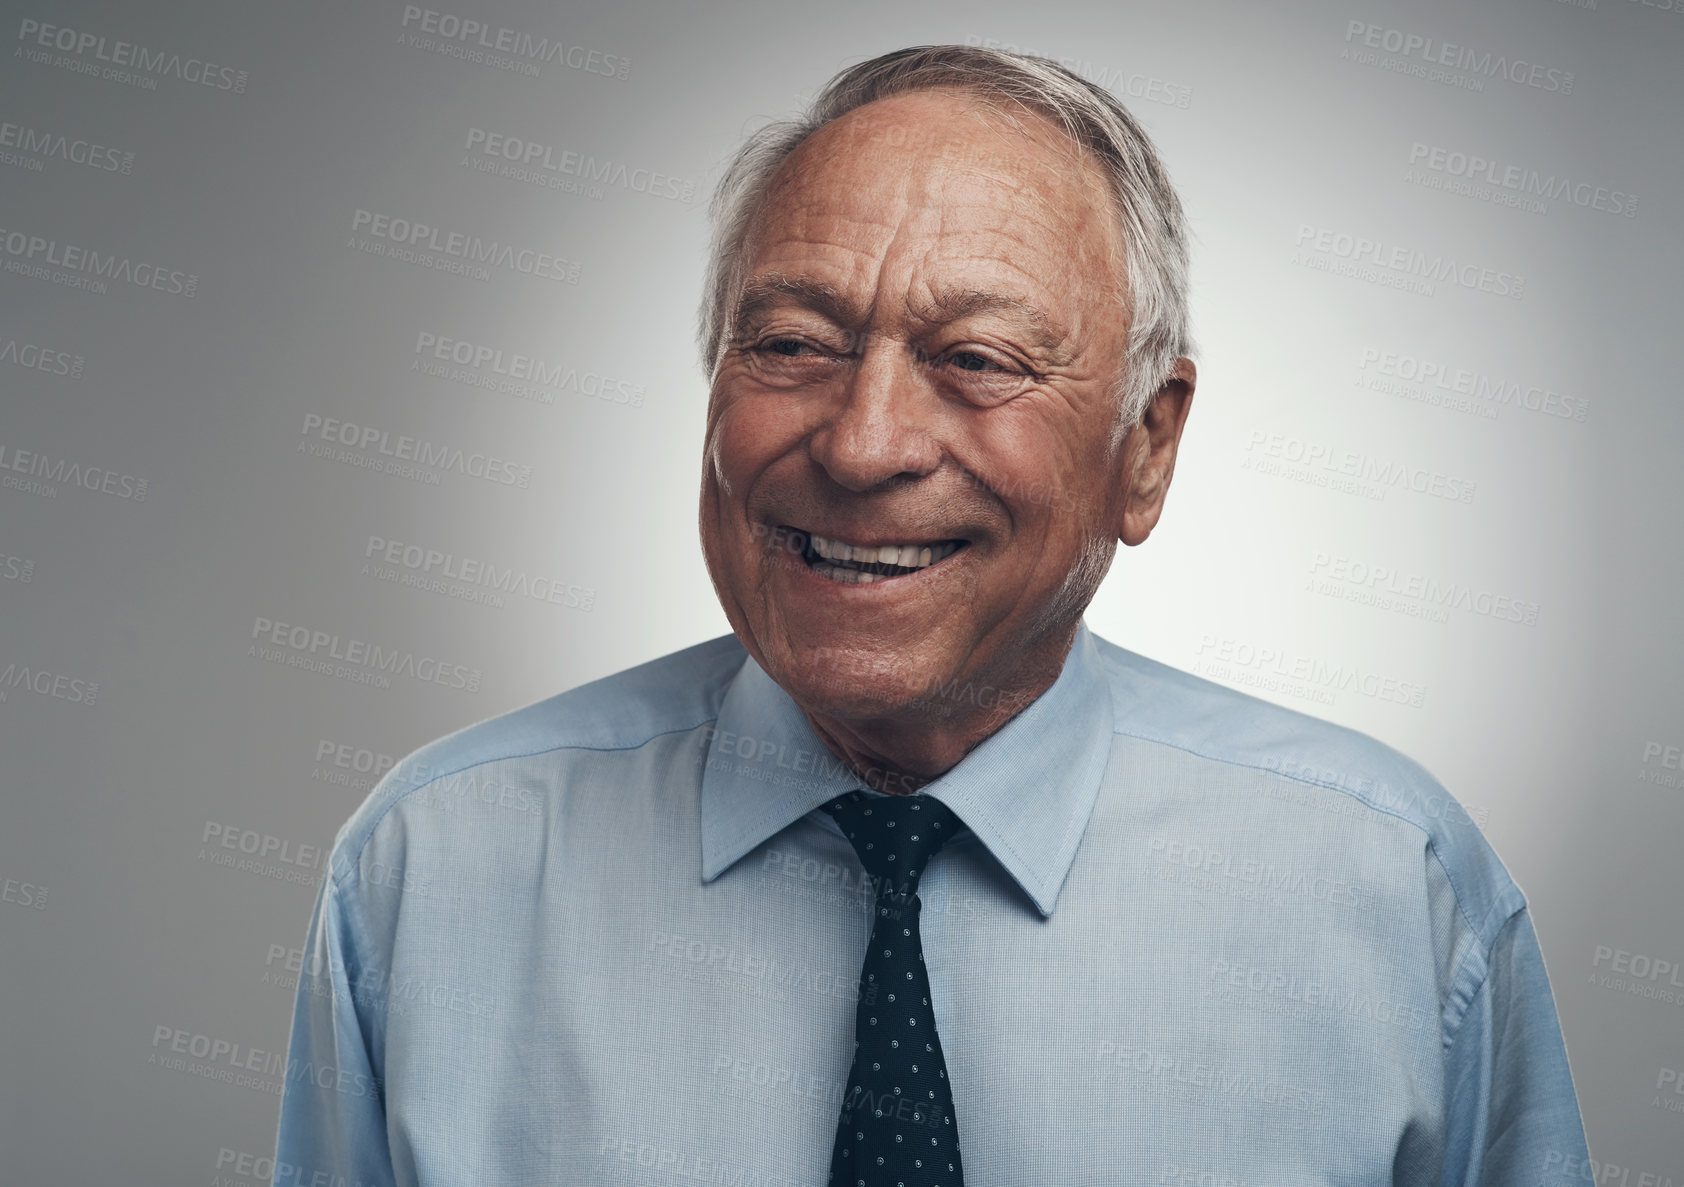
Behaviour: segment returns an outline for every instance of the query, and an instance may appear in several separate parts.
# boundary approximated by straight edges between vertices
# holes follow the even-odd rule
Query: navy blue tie
[[[962,1187],[963,1177],[950,1083],[936,1027],[919,928],[918,880],[934,853],[965,826],[948,807],[926,795],[870,796],[855,790],[824,805],[855,848],[875,890],[872,933],[862,968],[853,1060],[832,1154],[830,1187]]]

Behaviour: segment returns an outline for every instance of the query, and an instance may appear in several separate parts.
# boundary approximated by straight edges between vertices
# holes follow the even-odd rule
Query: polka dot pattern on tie
[[[952,1098],[933,1012],[918,923],[921,904],[915,892],[927,863],[947,840],[965,827],[952,811],[932,797],[921,795],[878,797],[855,791],[824,804],[854,847],[876,891],[873,928],[862,969],[853,1061],[832,1155],[830,1187],[962,1187],[963,1178]]]

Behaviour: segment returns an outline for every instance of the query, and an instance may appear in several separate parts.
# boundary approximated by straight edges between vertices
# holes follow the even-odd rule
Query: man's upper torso
[[[1129,1182],[1199,1185],[1537,1182],[1585,1152],[1548,986],[1522,896],[1465,813],[1419,766],[1366,737],[1239,694],[1114,647],[1083,628],[1056,684],[925,791],[949,805],[970,829],[944,847],[922,875],[922,938],[970,1185]],[[820,805],[859,785],[733,637],[723,637],[461,731],[417,751],[390,773],[340,832],[308,942],[289,1065],[317,1069],[289,1080],[277,1158],[307,1182],[318,1169],[367,1183],[824,1184],[846,1078],[871,899],[856,854]],[[930,696],[988,698],[990,689],[948,686]]]

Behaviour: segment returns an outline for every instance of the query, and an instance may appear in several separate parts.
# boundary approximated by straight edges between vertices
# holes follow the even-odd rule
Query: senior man
[[[757,133],[722,181],[700,342],[710,377],[699,520],[707,566],[734,633],[452,734],[399,763],[340,832],[308,936],[279,1131],[276,1181],[426,1184],[1267,1184],[1536,1184],[1587,1153],[1546,973],[1522,895],[1466,816],[1419,766],[1368,738],[1194,678],[1101,641],[1081,621],[1119,543],[1141,544],[1158,522],[1193,393],[1181,208],[1151,144],[1113,96],[1043,59],[948,45],[892,52],[839,74],[802,119]]]

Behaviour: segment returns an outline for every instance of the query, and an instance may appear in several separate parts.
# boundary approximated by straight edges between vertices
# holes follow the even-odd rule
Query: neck
[[[989,685],[988,705],[977,704],[983,697],[973,696],[964,701],[939,693],[913,702],[894,714],[866,719],[841,718],[803,708],[805,717],[821,741],[872,789],[889,795],[909,795],[943,775],[1044,693],[1058,679],[1075,631],[1051,660],[1017,673],[1009,685]],[[975,681],[966,683],[966,689],[975,689]]]

